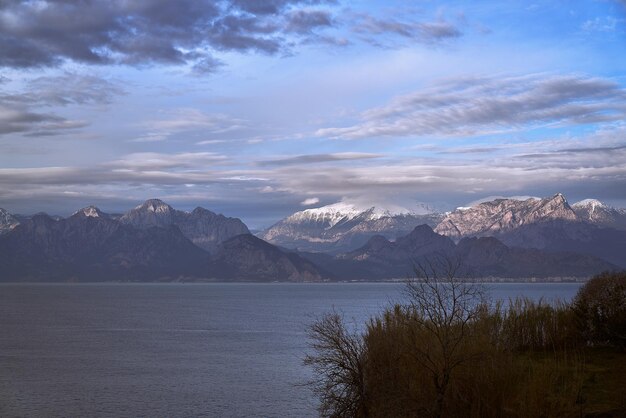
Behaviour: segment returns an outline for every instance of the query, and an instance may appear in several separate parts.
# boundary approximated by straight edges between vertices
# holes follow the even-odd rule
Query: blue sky
[[[0,5],[0,207],[16,213],[48,212],[64,214],[93,203],[107,211],[123,211],[150,197],[158,197],[183,210],[199,206],[241,218],[253,228],[266,226],[294,211],[341,201],[412,206],[420,202],[445,210],[489,196],[565,194],[571,202],[592,196],[617,206],[626,205],[626,2],[617,0],[524,2],[520,1],[442,2],[351,2],[312,0],[231,1],[142,1],[128,2],[16,1]]]

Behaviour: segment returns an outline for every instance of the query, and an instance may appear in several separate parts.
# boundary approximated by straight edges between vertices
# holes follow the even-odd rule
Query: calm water
[[[300,364],[307,347],[305,325],[334,307],[356,323],[362,323],[393,301],[401,301],[403,284],[196,284],[0,285],[0,416],[122,416],[299,417],[316,416],[316,402],[307,388],[298,385],[307,380],[309,371]],[[499,284],[490,286],[493,297],[504,299],[521,295],[533,298],[570,299],[581,284]]]

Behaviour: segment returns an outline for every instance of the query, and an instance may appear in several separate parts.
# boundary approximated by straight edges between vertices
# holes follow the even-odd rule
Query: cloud
[[[595,32],[612,32],[616,30],[618,24],[624,21],[611,16],[607,16],[603,18],[597,17],[595,19],[591,19],[584,22],[581,27],[584,31]]]
[[[626,161],[626,145],[618,146],[596,147],[584,147],[558,150],[517,155],[512,158],[525,161],[524,165],[531,169],[539,167],[553,167],[574,169],[589,168],[600,168],[613,165],[617,167],[623,166],[623,161]]]
[[[213,56],[214,51],[256,51],[271,54],[287,51],[291,43],[284,33],[303,33],[315,27],[325,26],[322,12],[295,11],[299,7],[323,2],[296,0],[250,1],[236,0],[217,2],[210,0],[179,0],[174,2],[167,0],[107,1],[89,0],[77,2],[44,0],[38,1],[21,0],[0,3],[0,67],[29,68],[58,66],[67,61],[89,64],[151,65],[160,63],[173,65],[192,64],[195,71],[213,72],[217,62]]]
[[[88,125],[86,121],[71,120],[48,111],[43,111],[42,108],[76,105],[84,106],[91,105],[106,105],[112,103],[115,97],[125,93],[117,83],[97,77],[66,72],[58,76],[37,77],[26,81],[26,87],[20,91],[8,93],[0,90],[0,135],[12,133],[22,133],[28,136],[50,136],[84,127]]]
[[[475,200],[471,196],[499,195],[508,193],[549,195],[557,191],[596,188],[610,191],[613,198],[626,199],[626,165],[622,156],[621,161],[617,157],[608,164],[598,164],[588,165],[579,163],[574,170],[571,165],[563,166],[548,164],[537,165],[530,161],[516,166],[507,162],[492,164],[481,162],[466,163],[436,162],[425,163],[417,161],[398,162],[394,165],[359,167],[342,167],[332,171],[316,171],[305,168],[276,171],[271,178],[282,189],[295,194],[305,190],[309,193],[323,196],[328,199],[345,197],[354,198],[384,199],[393,202],[403,199],[427,200],[431,202],[439,200],[453,202],[458,199],[462,203],[468,200]]]
[[[346,139],[355,139],[373,137],[393,137],[434,135],[449,136],[453,135],[468,136],[530,128],[554,124],[567,125],[587,124],[623,120],[626,116],[626,91],[612,80],[575,75],[532,75],[517,77],[504,77],[460,78],[439,82],[430,87],[392,99],[388,105],[367,110],[361,114],[359,122],[351,126],[318,129],[317,136]]]
[[[197,142],[196,141],[196,145],[213,145],[217,144],[226,143],[230,141],[218,139],[212,139],[210,140],[205,140]]]
[[[167,117],[156,119],[147,122],[144,124],[154,130],[175,131],[187,130],[197,128],[209,129],[213,132],[224,132],[243,127],[244,121],[240,119],[234,119],[222,114],[208,114],[196,109],[190,108],[183,108],[167,112]]]
[[[15,133],[24,133],[30,136],[44,136],[55,135],[65,131],[77,129],[86,126],[87,122],[70,120],[53,114],[35,112],[27,107],[13,105],[8,107],[0,102],[0,135]]]
[[[462,33],[458,27],[442,18],[436,21],[408,21],[391,18],[383,19],[375,17],[365,13],[355,14],[356,21],[353,27],[353,31],[360,34],[369,35],[379,35],[390,34],[428,44],[439,43],[446,40],[460,37]]]
[[[286,30],[289,32],[293,32],[303,34],[311,34],[313,30],[322,27],[330,27],[334,25],[332,16],[328,11],[314,10],[296,10],[291,12],[287,16],[287,23]]]
[[[118,160],[105,164],[115,169],[150,170],[150,171],[177,168],[196,168],[200,166],[207,166],[223,162],[228,159],[224,156],[210,152],[184,153],[179,153],[171,154],[148,152],[137,153],[129,154]]]
[[[317,204],[320,202],[320,199],[316,197],[312,197],[314,198],[308,198],[304,200],[301,202],[299,203],[303,206],[309,206]]]
[[[95,76],[66,72],[58,76],[39,77],[28,80],[26,89],[14,94],[0,93],[0,101],[14,103],[37,106],[93,105],[111,104],[115,97],[126,93],[118,83]]]
[[[209,56],[201,59],[194,64],[192,68],[192,73],[199,75],[204,75],[217,72],[216,71],[220,68],[226,65],[221,61]]]
[[[444,150],[435,151],[439,154],[482,154],[495,152],[504,149],[504,147],[452,147]]]
[[[67,191],[77,193],[82,206],[93,202],[93,196],[106,195],[109,202],[158,196],[169,199],[172,195],[192,205],[209,200],[219,209],[232,216],[242,214],[269,222],[300,207],[317,204],[310,200],[335,201],[345,198],[351,201],[386,201],[390,204],[406,205],[411,202],[447,203],[452,208],[485,196],[535,195],[546,196],[562,191],[571,199],[593,197],[626,201],[626,147],[622,127],[618,125],[612,130],[605,129],[591,135],[575,138],[517,144],[509,150],[504,146],[497,160],[488,155],[467,160],[444,155],[427,158],[386,155],[384,160],[355,158],[352,163],[332,165],[332,169],[321,169],[315,164],[302,163],[302,158],[283,164],[242,165],[238,158],[230,158],[213,152],[134,153],[100,164],[89,166],[0,168],[0,200],[29,210],[35,202],[55,202],[58,207],[67,205]],[[315,155],[315,160],[335,162]]]
[[[242,119],[233,118],[227,115],[219,114],[206,113],[194,108],[181,108],[164,112],[160,117],[140,123],[139,126],[148,131],[131,141],[133,142],[154,142],[166,140],[172,135],[178,133],[196,130],[202,130],[203,135],[214,134],[222,134],[242,130],[247,128],[248,122]],[[197,143],[200,145],[212,143],[210,139]]]
[[[320,154],[313,154],[301,155],[279,159],[260,161],[255,163],[260,166],[283,166],[335,162],[339,161],[362,160],[373,159],[382,157],[382,154],[347,152],[342,153]]]

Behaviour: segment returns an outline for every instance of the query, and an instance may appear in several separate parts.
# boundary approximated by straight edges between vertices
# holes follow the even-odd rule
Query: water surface
[[[299,417],[316,416],[316,401],[308,389],[301,386],[311,375],[301,362],[307,348],[305,327],[317,317],[333,309],[343,313],[348,322],[361,324],[393,302],[401,301],[403,285],[387,283],[352,283],[348,284],[0,284],[0,416],[122,416]],[[508,284],[489,285],[490,293],[499,300],[522,295],[535,299],[570,299],[581,285],[576,283],[554,283]]]

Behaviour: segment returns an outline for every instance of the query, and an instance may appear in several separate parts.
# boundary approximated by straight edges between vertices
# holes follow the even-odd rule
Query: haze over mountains
[[[461,275],[476,277],[586,277],[604,270],[626,268],[626,211],[609,207],[595,200],[586,200],[570,206],[563,195],[557,194],[548,198],[498,199],[440,214],[424,209],[365,207],[342,203],[295,213],[254,237],[242,221],[199,208],[189,212],[180,211],[157,199],[151,199],[121,215],[109,215],[90,205],[63,219],[56,219],[44,214],[19,217],[0,209],[0,281],[108,281],[207,280],[234,281],[301,281],[387,279],[411,276],[414,263],[430,259],[457,260],[462,266]]]

